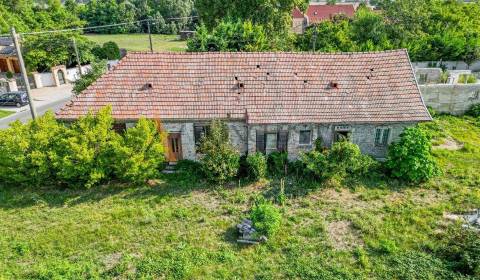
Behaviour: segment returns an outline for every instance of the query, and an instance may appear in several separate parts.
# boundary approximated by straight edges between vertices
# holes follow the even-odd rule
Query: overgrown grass
[[[149,39],[148,34],[87,34],[86,36],[91,40],[100,44],[110,41],[114,41],[118,44],[120,48],[124,48],[130,51],[150,51]],[[152,42],[154,51],[186,51],[186,41],[179,40],[177,35],[152,34]]]
[[[0,119],[8,116],[14,113],[15,112],[3,110],[0,110]]]
[[[275,199],[280,183],[275,180],[265,180],[258,183],[235,182],[226,187],[210,187],[198,178],[187,165],[185,172],[163,175],[157,186],[135,188],[123,185],[110,185],[88,190],[28,189],[0,189],[0,278],[13,279],[38,278],[44,279],[59,278],[71,279],[100,278],[234,279],[450,279],[452,275],[445,263],[434,254],[441,243],[442,234],[451,223],[442,217],[443,213],[461,211],[480,205],[480,193],[478,189],[480,158],[480,128],[469,118],[439,117],[428,129],[434,134],[436,143],[449,136],[465,146],[459,150],[434,149],[434,154],[443,171],[442,176],[422,185],[408,185],[382,177],[354,181],[343,184],[328,182],[321,185],[310,183],[307,189],[294,179],[288,178],[284,187],[288,198],[282,209],[282,229],[263,246],[243,246],[236,243],[236,223],[247,214],[257,195]]]

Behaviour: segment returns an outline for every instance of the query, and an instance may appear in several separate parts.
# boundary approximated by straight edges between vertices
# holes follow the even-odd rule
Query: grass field
[[[124,48],[130,51],[150,51],[149,43],[149,39],[147,34],[87,34],[86,36],[91,40],[100,44],[110,41],[114,41],[118,44],[120,48]],[[177,35],[170,35],[152,34],[152,42],[154,51],[184,51],[186,48],[186,41],[179,40]]]
[[[286,192],[289,197],[283,209],[282,230],[265,244],[256,246],[242,246],[237,244],[235,226],[246,213],[256,196],[273,197],[278,190],[278,181],[272,180],[253,184],[212,187],[198,180],[190,173],[165,174],[156,187],[133,187],[114,184],[88,190],[30,189],[0,189],[0,279],[63,279],[108,278],[127,279],[137,278],[154,279],[413,279],[449,279],[444,273],[447,268],[433,253],[440,243],[450,222],[443,218],[443,213],[460,211],[480,205],[480,173],[480,128],[470,119],[440,116],[429,128],[439,146],[433,152],[443,171],[442,175],[426,184],[409,186],[397,181],[385,178],[349,182],[344,185],[331,183],[304,189],[292,180],[286,182]],[[459,145],[457,150],[444,148],[446,140],[452,140]]]
[[[2,110],[0,110],[0,119],[8,116],[14,113],[14,112]]]

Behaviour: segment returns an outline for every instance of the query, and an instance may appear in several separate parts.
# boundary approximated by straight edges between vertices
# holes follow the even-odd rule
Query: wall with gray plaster
[[[448,113],[456,115],[464,114],[472,105],[480,103],[480,84],[434,84],[430,85],[419,85],[425,104],[439,112],[444,113]]]

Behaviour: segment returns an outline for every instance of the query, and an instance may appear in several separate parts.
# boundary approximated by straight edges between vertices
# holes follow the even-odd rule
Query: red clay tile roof
[[[59,119],[73,119],[111,103],[114,117],[123,121],[143,117],[166,120],[205,120],[216,118],[246,119],[248,123],[266,124],[285,123],[336,123],[405,122],[426,121],[431,119],[422,100],[406,50],[367,53],[345,53],[327,54],[267,52],[263,53],[130,53],[111,71],[104,75],[56,114]]]
[[[332,19],[334,15],[340,14],[344,14],[348,17],[353,17],[355,13],[355,9],[354,5],[350,4],[325,5],[319,4],[310,4],[305,14],[308,18],[310,24]],[[304,15],[302,13],[299,9],[295,8],[292,13],[292,17],[297,18],[303,18]]]

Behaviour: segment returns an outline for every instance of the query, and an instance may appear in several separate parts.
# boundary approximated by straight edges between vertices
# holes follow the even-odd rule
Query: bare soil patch
[[[349,250],[354,248],[358,246],[363,246],[364,244],[363,240],[359,236],[358,232],[352,227],[352,223],[350,221],[340,220],[342,221],[337,221],[329,223],[327,227],[327,231],[332,242],[333,247],[338,250]]]

